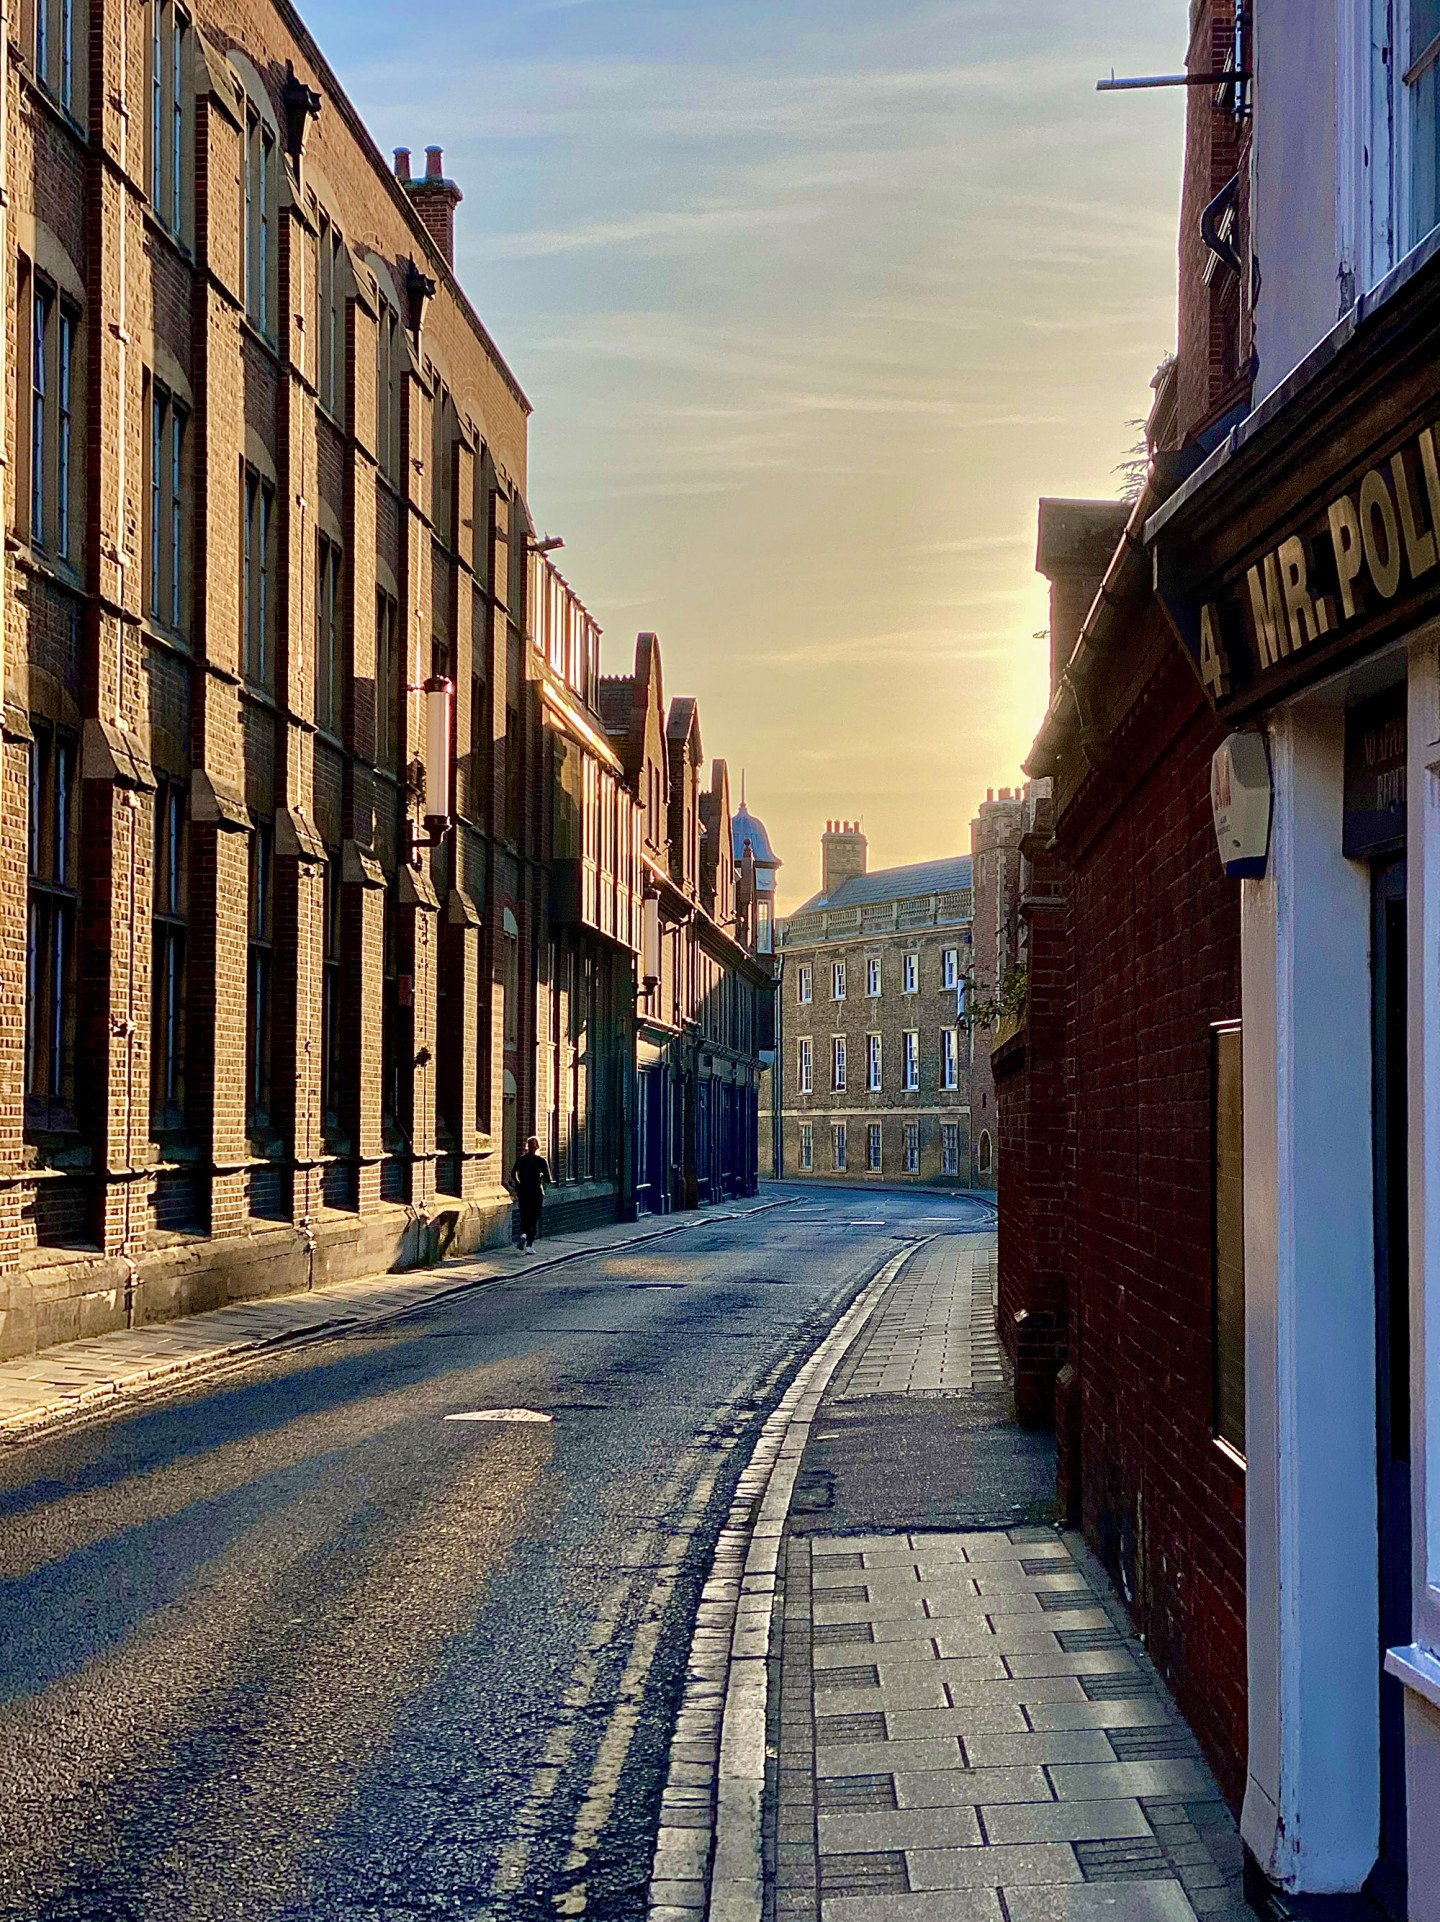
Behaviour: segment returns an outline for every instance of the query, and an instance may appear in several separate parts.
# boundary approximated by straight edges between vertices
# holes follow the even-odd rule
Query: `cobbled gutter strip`
[[[771,1649],[780,1549],[796,1479],[818,1407],[850,1345],[879,1306],[904,1264],[934,1236],[912,1242],[884,1264],[801,1369],[767,1421],[739,1481],[702,1595],[691,1645],[685,1696],[675,1727],[650,1886],[650,1922],[762,1922],[764,1878],[762,1824]]]

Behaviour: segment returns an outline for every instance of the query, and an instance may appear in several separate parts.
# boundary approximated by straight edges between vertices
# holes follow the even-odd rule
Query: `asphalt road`
[[[0,1457],[0,1917],[129,1922],[421,1918],[641,1917],[665,1758],[698,1592],[738,1469],[788,1377],[863,1283],[904,1239],[988,1225],[989,1213],[967,1199],[811,1190],[796,1205],[485,1286],[391,1329],[311,1346]],[[499,1407],[552,1415],[552,1421],[460,1422],[445,1417]]]

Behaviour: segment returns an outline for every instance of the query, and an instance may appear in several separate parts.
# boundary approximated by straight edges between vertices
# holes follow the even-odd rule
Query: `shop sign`
[[[1206,693],[1217,707],[1235,706],[1275,683],[1277,692],[1305,679],[1310,660],[1318,672],[1350,640],[1376,628],[1426,618],[1440,585],[1440,466],[1434,431],[1428,425],[1294,526],[1200,605],[1172,587],[1162,533],[1156,572],[1157,591],[1176,630],[1194,658]]]
[[[1347,710],[1346,716],[1343,831],[1343,853],[1351,859],[1401,844],[1405,837],[1407,738],[1406,688],[1402,685]]]

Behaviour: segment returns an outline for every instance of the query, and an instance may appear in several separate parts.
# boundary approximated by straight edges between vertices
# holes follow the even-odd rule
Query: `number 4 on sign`
[[[1200,672],[1202,683],[1212,700],[1217,700],[1230,692],[1230,681],[1228,657],[1220,637],[1215,608],[1207,604],[1201,609],[1200,628]]]

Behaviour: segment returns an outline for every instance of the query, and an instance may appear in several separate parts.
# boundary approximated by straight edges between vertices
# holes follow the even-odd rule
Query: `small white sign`
[[[450,1414],[444,1417],[447,1421],[548,1424],[554,1421],[552,1414],[521,1408],[493,1408]]]

